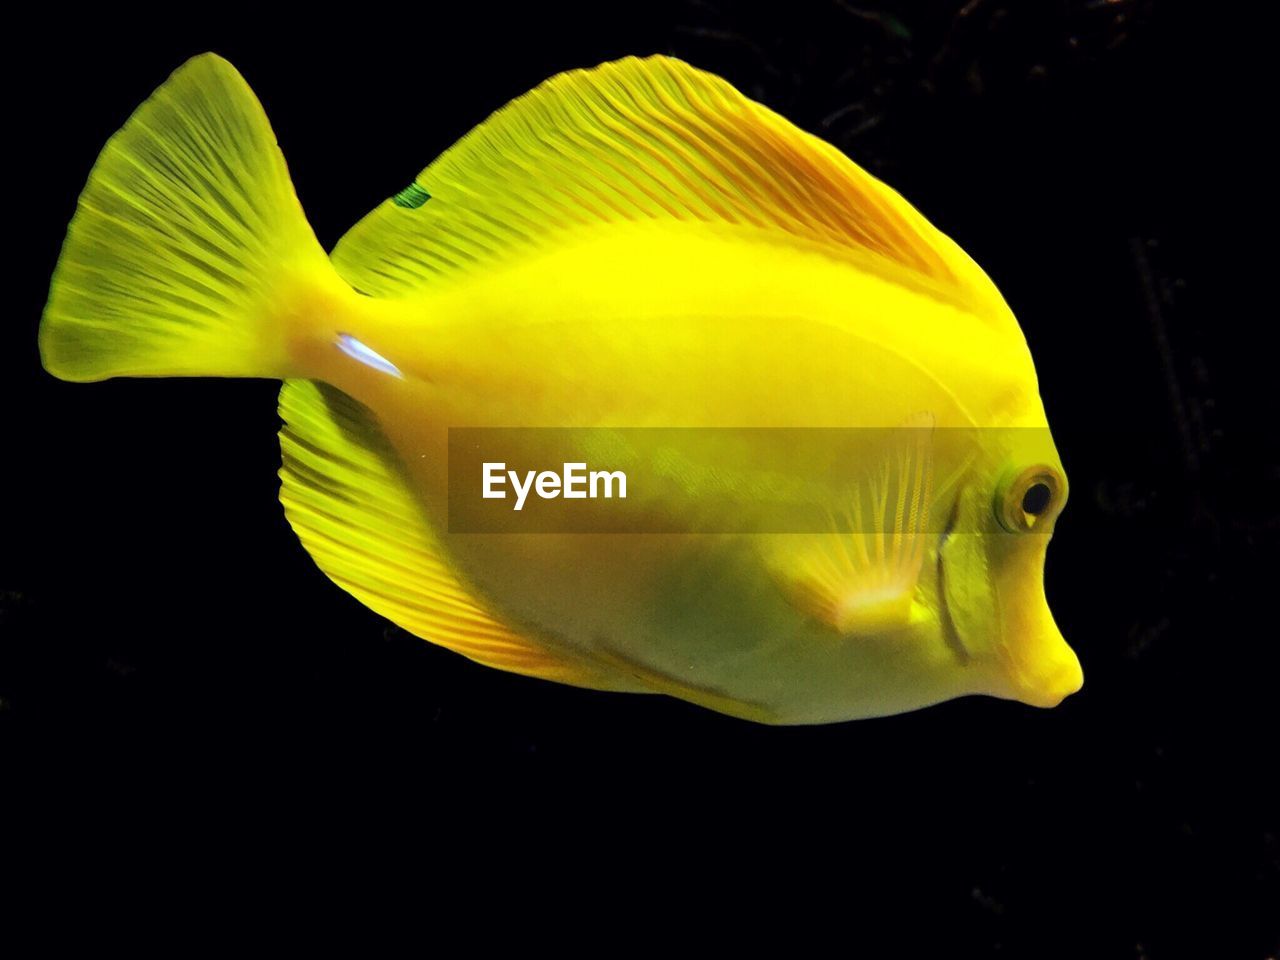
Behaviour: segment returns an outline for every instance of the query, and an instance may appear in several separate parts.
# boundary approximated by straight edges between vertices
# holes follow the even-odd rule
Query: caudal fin
[[[65,380],[92,381],[117,376],[284,376],[290,372],[281,317],[288,309],[289,285],[310,274],[331,278],[334,273],[302,212],[277,143],[260,103],[237,71],[218,55],[206,54],[186,62],[132,116],[104,148],[79,199],[53,278],[38,337],[45,370]]]

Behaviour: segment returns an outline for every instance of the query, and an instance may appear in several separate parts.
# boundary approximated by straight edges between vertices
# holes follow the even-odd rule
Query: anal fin
[[[287,380],[280,394],[282,469],[280,498],[291,526],[324,574],[363,604],[412,633],[483,664],[503,670],[584,687],[613,690],[634,689],[634,682],[569,651],[559,650],[518,633],[498,620],[465,588],[451,568],[408,482],[395,452],[366,408],[336,389],[312,380]]]

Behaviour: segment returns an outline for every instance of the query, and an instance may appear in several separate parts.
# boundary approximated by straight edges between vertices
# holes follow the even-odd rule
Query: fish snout
[[[1009,690],[1005,695],[1032,706],[1048,708],[1057,706],[1068,696],[1080,690],[1083,684],[1083,672],[1080,661],[1061,633],[1049,608],[1043,587],[1043,565],[1048,536],[1025,535],[1019,538],[1022,550],[1004,563],[996,580],[996,587],[1001,613],[1001,641],[1003,668]]]
[[[1077,655],[1055,631],[1056,643],[1043,645],[1033,664],[1016,667],[1012,672],[1017,699],[1029,705],[1044,708],[1056,707],[1068,696],[1079,691],[1083,685],[1083,670]]]

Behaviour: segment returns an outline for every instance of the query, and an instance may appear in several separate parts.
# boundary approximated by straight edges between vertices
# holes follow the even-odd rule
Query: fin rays
[[[924,425],[905,430],[896,447],[864,481],[851,487],[844,509],[830,512],[831,533],[782,537],[771,564],[788,595],[812,616],[844,634],[878,633],[907,624],[915,588],[927,550],[927,522],[933,499],[932,430]]]
[[[973,307],[1002,302],[980,270],[901,198],[834,148],[745,97],[724,80],[666,56],[626,59],[557,76],[493,114],[425,169],[413,184],[431,198],[412,209],[388,200],[355,226],[337,245],[332,262],[356,288],[375,295],[403,296],[448,276],[487,266],[590,225],[677,219],[787,237],[957,304]]]
[[[186,62],[138,109],[104,147],[81,194],[54,273],[40,329],[40,349],[45,368],[63,379],[83,381],[110,377],[179,375],[278,376],[289,367],[272,307],[283,286],[296,275],[339,286],[339,282],[302,214],[274,135],[258,101],[238,73],[222,59],[208,53]]]
[[[581,657],[523,637],[490,615],[467,591],[445,562],[437,541],[404,478],[397,457],[366,409],[335,389],[311,381],[288,380],[281,392],[282,503],[289,521],[305,547],[327,576],[365,605],[413,633],[492,667],[577,685],[609,689],[630,689],[630,685]]]

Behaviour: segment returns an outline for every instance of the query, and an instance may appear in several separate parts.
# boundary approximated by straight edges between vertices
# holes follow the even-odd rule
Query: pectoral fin
[[[927,549],[927,526],[933,489],[932,416],[915,417],[908,427],[896,430],[882,462],[854,484],[831,515],[831,532],[778,536],[771,545],[768,562],[786,595],[799,609],[842,634],[877,634],[901,628],[910,621],[914,594]]]

